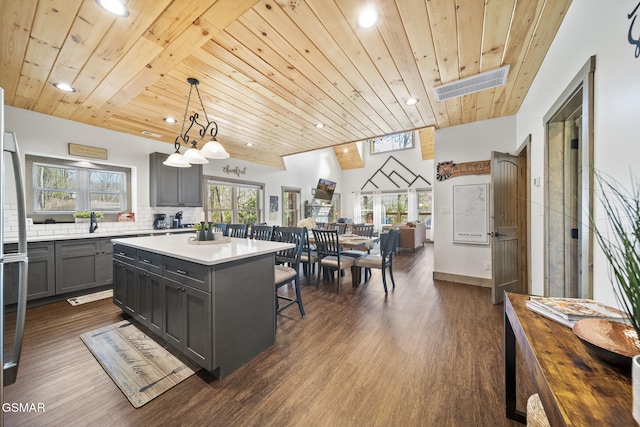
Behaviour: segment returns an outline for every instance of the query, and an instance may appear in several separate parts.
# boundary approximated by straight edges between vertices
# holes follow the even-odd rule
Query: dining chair
[[[319,287],[321,273],[324,271],[326,276],[326,271],[337,271],[338,280],[337,293],[340,293],[342,278],[342,271],[347,268],[353,267],[355,263],[355,258],[351,257],[341,256],[339,241],[339,234],[338,230],[314,230],[313,231],[318,257],[318,266],[316,288]],[[330,277],[333,278],[333,273]]]
[[[213,224],[214,228],[214,231],[217,232],[223,232],[223,235],[226,236],[228,235],[227,224],[223,223],[215,223]]]
[[[395,248],[397,244],[399,233],[399,229],[391,229],[386,235],[380,245],[381,251],[380,255],[369,254],[355,259],[355,267],[365,268],[365,281],[368,281],[367,272],[368,270],[373,268],[382,270],[382,280],[385,293],[388,293],[386,278],[386,271],[387,269],[394,289],[395,287],[395,283],[393,275],[393,269],[392,265]]]
[[[373,233],[374,229],[372,224],[354,224],[352,227],[352,233],[362,237],[373,238]],[[354,248],[349,250],[343,250],[341,255],[353,257],[357,258],[371,253],[369,248]],[[366,269],[365,274],[371,273],[370,269]]]
[[[291,305],[297,303],[302,317],[305,316],[300,290],[299,279],[299,270],[302,248],[307,237],[307,232],[305,227],[279,227],[274,237],[275,241],[295,244],[294,248],[287,249],[276,252],[275,257],[276,264],[274,269],[275,283],[275,297],[276,313],[279,313]],[[277,292],[279,288],[291,282],[294,284],[295,298],[282,295]],[[284,306],[279,305],[280,300],[288,301]]]
[[[250,239],[270,241],[272,239],[274,227],[266,225],[254,224],[251,228]]]
[[[228,224],[227,227],[227,237],[243,238],[247,238],[248,226],[248,224]]]
[[[300,261],[303,267],[303,275],[307,276],[315,273],[316,265],[318,258],[316,247],[314,245],[310,245],[309,240],[309,236],[308,231],[305,235],[305,242],[303,248],[302,247],[301,261]]]
[[[353,234],[355,234],[359,236],[371,238],[373,237],[374,227],[372,224],[355,224],[352,226],[352,230]]]
[[[337,230],[339,235],[340,234],[344,234],[346,230],[347,224],[345,223],[327,223],[325,226],[325,230]]]
[[[325,227],[326,223],[322,222],[316,222],[316,227],[314,228],[319,229],[325,229]]]

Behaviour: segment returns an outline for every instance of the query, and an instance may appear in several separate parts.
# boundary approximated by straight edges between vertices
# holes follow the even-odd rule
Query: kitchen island
[[[256,240],[228,238],[221,244],[201,245],[188,244],[189,236],[182,234],[118,239],[114,239],[114,303],[145,328],[221,379],[275,343],[274,265],[276,252],[294,246],[290,244]]]

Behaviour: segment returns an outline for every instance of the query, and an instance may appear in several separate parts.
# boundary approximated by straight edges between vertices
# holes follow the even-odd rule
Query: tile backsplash
[[[139,207],[135,212],[135,221],[131,222],[108,222],[99,220],[99,231],[108,232],[146,230],[152,230],[154,214],[159,213],[167,213],[167,223],[169,224],[170,216],[179,211],[183,211],[183,223],[196,223],[200,221],[202,208],[166,207],[161,208],[149,207]],[[27,237],[40,237],[56,235],[83,234],[88,232],[89,223],[58,223],[56,224],[39,224],[27,225]],[[4,231],[4,238],[9,239],[18,237],[18,213],[16,204],[5,204],[3,213]]]

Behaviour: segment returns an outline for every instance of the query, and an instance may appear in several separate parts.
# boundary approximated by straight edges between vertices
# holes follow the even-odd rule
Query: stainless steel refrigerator
[[[5,404],[4,386],[12,384],[16,381],[21,350],[26,310],[28,265],[26,235],[26,207],[24,193],[24,183],[20,156],[15,134],[4,131],[4,89],[0,88],[0,157],[0,283],[0,360],[3,368],[0,372],[0,405]],[[18,212],[18,253],[4,254],[5,219],[4,215],[6,188],[7,183],[15,183],[15,193]],[[4,300],[5,286],[14,286],[14,283],[4,283],[5,275],[5,269],[16,269],[18,280],[18,299],[16,311],[15,326],[11,349],[5,349],[5,313]],[[8,181],[6,169],[13,169],[13,179]],[[0,427],[4,425],[4,412],[0,407]],[[9,164],[10,168],[5,167]]]

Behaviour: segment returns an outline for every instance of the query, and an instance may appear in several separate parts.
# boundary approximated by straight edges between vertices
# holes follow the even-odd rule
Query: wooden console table
[[[520,349],[536,390],[544,407],[551,426],[636,426],[632,413],[632,388],[630,374],[594,358],[569,328],[535,313],[524,306],[528,296],[510,293],[506,293],[504,301],[504,340],[506,417],[526,424],[526,414],[516,409],[516,342]]]

